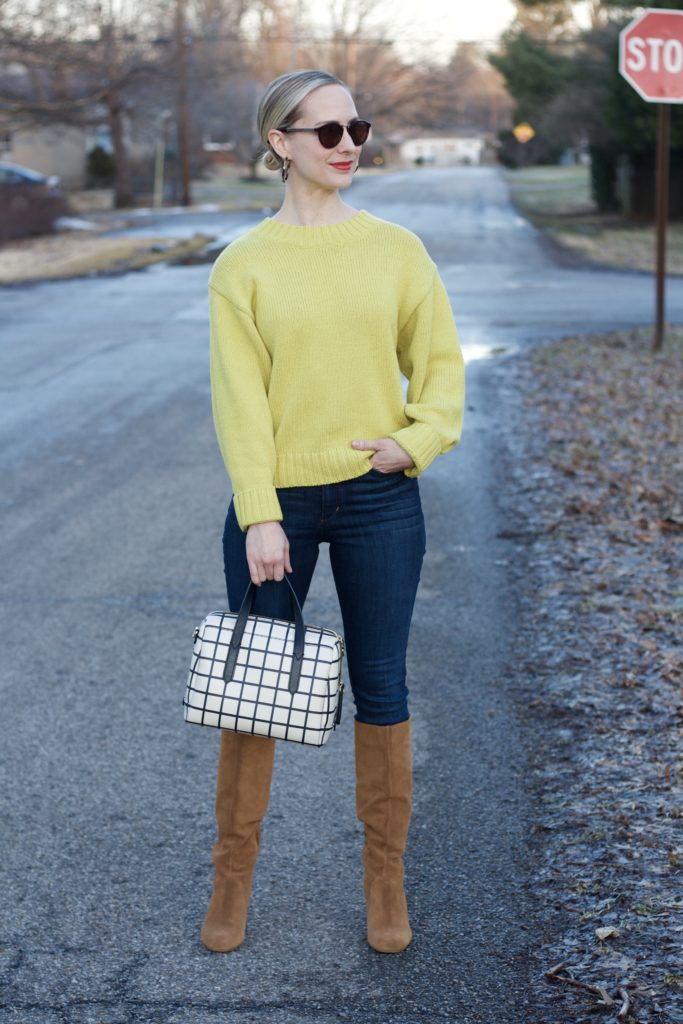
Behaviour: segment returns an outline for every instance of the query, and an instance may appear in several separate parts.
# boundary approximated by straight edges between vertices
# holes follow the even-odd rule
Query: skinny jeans
[[[276,488],[283,515],[281,525],[289,541],[292,572],[287,574],[303,610],[322,542],[329,543],[329,556],[343,623],[347,673],[355,705],[356,720],[375,725],[396,724],[409,718],[406,655],[410,626],[426,545],[426,532],[417,477],[407,477],[402,470],[386,473],[372,468],[361,476],[329,484]],[[223,534],[224,568],[230,612],[238,612],[251,580],[246,554],[246,534],[239,526],[231,498]],[[289,586],[284,581],[266,580],[257,589],[253,612],[292,621]]]

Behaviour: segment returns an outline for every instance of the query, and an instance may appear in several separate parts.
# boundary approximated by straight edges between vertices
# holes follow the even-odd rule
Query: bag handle
[[[226,683],[232,680],[247,621],[248,615],[252,613],[258,586],[250,580],[242,602],[231,638],[223,676]],[[295,628],[294,649],[288,687],[291,693],[296,693],[298,689],[304,653],[305,627],[301,608],[295,591],[286,572],[284,577],[290,589],[290,606],[294,616]]]

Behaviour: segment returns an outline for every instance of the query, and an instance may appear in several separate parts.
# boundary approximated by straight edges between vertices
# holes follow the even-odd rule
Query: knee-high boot
[[[209,950],[226,953],[244,942],[254,868],[260,847],[261,823],[268,806],[276,742],[275,738],[221,730],[216,792],[216,814],[218,837],[212,848],[214,871],[213,891],[201,932],[201,940]]]
[[[379,952],[390,953],[400,952],[408,945],[412,937],[404,886],[404,856],[412,809],[412,773],[411,718],[393,725],[374,725],[355,720],[356,804],[357,816],[364,824],[365,841],[363,851],[364,889],[367,911],[367,936],[369,945]]]

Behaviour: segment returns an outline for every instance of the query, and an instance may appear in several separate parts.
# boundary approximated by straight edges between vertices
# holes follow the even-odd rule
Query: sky
[[[440,63],[447,60],[458,41],[476,40],[493,42],[510,23],[514,17],[515,9],[510,0],[479,0],[473,3],[454,0],[378,0],[377,14],[390,26],[396,42],[396,48],[405,60],[427,56]],[[329,8],[329,0],[311,0],[305,5],[316,20],[326,21],[325,15]],[[337,0],[335,7],[341,6]]]
[[[438,61],[447,59],[457,42],[473,40],[493,42],[501,34],[514,18],[515,9],[510,0],[480,0],[476,2],[457,3],[452,0],[407,0],[391,0],[394,19],[399,25],[405,22],[409,27],[406,35],[415,36],[414,40],[402,42],[400,48],[409,56],[411,46],[421,47]]]
[[[438,0],[378,0],[378,12],[391,27],[396,39],[396,48],[402,57],[409,60],[428,57],[437,62],[445,62],[459,41],[478,41],[493,45],[495,41],[514,19],[515,8],[511,0]],[[310,0],[306,5],[316,19],[325,20],[325,11],[329,9],[330,0]],[[575,15],[579,24],[587,22],[587,3],[575,3]],[[339,0],[331,0],[338,9],[341,5]]]

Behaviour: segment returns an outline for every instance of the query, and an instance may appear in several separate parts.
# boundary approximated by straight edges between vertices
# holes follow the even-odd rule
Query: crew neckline
[[[328,225],[294,225],[276,220],[272,217],[266,217],[254,228],[266,237],[302,245],[326,244],[351,240],[364,236],[376,223],[376,218],[365,209],[361,210],[343,221]]]

